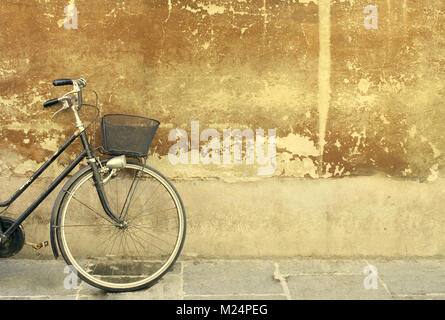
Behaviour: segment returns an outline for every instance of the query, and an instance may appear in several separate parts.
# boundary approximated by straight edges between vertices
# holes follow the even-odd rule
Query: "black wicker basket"
[[[101,119],[101,125],[104,153],[113,156],[122,155],[126,155],[130,157],[146,157],[151,143],[159,125],[159,121],[145,117],[121,114],[106,114]]]

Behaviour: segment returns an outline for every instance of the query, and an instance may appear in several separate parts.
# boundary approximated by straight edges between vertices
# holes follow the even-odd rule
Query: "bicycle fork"
[[[90,167],[93,173],[93,179],[98,196],[101,204],[107,216],[114,222],[120,226],[123,226],[123,221],[118,217],[117,213],[115,214],[110,207],[108,199],[105,192],[104,185],[104,180],[101,176],[97,161],[92,152],[85,132],[82,132],[81,139],[87,154],[87,160]]]
[[[104,187],[104,183],[98,167],[97,162],[90,145],[82,122],[78,114],[78,112],[75,106],[73,106],[72,109],[75,117],[77,129],[81,132],[80,136],[86,155],[88,163],[92,170],[93,174],[93,178],[98,195],[102,206],[107,216],[111,218],[113,222],[116,222],[119,226],[123,226],[122,222],[113,212],[110,207],[109,202],[106,195]],[[78,100],[81,101],[81,98]]]

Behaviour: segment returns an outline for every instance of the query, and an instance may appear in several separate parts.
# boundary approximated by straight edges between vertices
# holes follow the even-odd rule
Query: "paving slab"
[[[423,295],[392,295],[392,299],[395,300],[445,300],[445,295],[427,294]]]
[[[368,262],[376,267],[380,279],[387,287],[390,293],[395,296],[420,296],[428,294],[437,296],[441,295],[445,297],[445,260],[413,260],[400,260],[386,261],[372,260]]]
[[[186,295],[184,296],[184,300],[287,300],[287,298],[284,294],[278,295],[274,295],[264,294],[266,295],[253,294],[247,295],[249,294],[244,294],[239,295]]]
[[[169,300],[244,300],[327,299],[352,299],[371,300],[378,299],[417,300],[445,300],[445,259],[406,259],[402,260],[362,259],[324,259],[293,259],[259,260],[190,260],[178,261],[172,270],[157,283],[148,289],[129,293],[106,293],[83,282],[76,282],[70,287],[67,283],[71,272],[63,261],[45,260],[0,260],[0,300]],[[366,274],[363,269],[373,265],[377,271],[375,289],[365,285]]]
[[[316,300],[329,300],[333,299],[340,300],[382,300],[391,299],[391,295],[387,292],[383,286],[377,286],[377,289],[366,289],[364,285],[364,276],[348,275],[338,275],[336,276],[320,275],[314,276],[289,276],[287,280],[287,285],[289,289],[291,299]]]
[[[74,295],[50,295],[46,296],[13,296],[3,297],[5,296],[0,297],[0,300],[49,300],[53,301],[56,300],[76,300],[76,296]]]
[[[172,275],[166,274],[163,278],[150,288],[143,290],[134,292],[114,293],[108,293],[83,283],[78,292],[76,299],[81,300],[183,300],[182,287],[182,278],[177,275],[171,274]]]
[[[311,274],[315,275],[326,274],[353,274],[358,275],[363,274],[363,270],[367,265],[366,261],[362,260],[355,260],[347,259],[343,260],[329,259],[315,259],[304,258],[300,259],[289,259],[276,261],[279,266],[279,272],[284,275],[304,275]]]
[[[73,296],[73,292],[65,288],[64,283],[69,271],[66,264],[61,262],[55,261],[15,260],[2,260],[0,263],[0,280],[1,288],[0,297],[23,297],[31,298],[35,296],[40,297],[54,297]]]
[[[272,261],[251,260],[247,261],[229,261],[219,260],[215,261],[196,263],[186,262],[184,266],[184,294],[189,295],[213,295],[248,294],[283,294],[283,290],[280,282],[274,279],[275,265]]]

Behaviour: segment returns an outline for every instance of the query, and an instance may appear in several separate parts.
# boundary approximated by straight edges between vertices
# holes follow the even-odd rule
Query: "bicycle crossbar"
[[[49,167],[65,150],[79,135],[73,135],[59,148],[57,152],[38,169],[25,184],[12,195],[10,199],[5,202],[0,202],[0,207],[6,207],[12,204],[30,185]]]

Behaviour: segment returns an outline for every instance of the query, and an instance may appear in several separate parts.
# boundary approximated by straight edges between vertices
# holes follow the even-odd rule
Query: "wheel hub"
[[[128,223],[125,221],[120,224],[118,226],[119,229],[124,230],[128,229]]]

